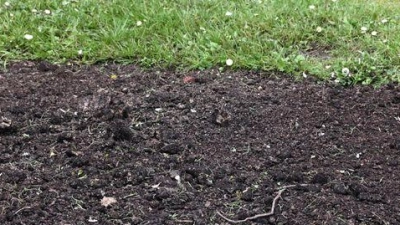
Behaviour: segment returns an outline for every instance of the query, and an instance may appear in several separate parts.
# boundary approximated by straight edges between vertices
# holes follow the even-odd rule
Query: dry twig
[[[175,222],[180,223],[193,223],[193,221],[191,220],[175,220]]]
[[[217,214],[227,221],[234,224],[241,223],[256,219],[273,215],[275,210],[276,204],[278,200],[286,189],[295,187],[300,186],[298,185],[287,185],[279,188],[278,193],[273,200],[271,208],[269,212],[267,213],[258,214],[250,217],[248,217],[242,220],[233,220],[228,218],[220,212],[218,211],[216,211]],[[300,184],[301,187],[302,186],[308,186],[308,184]]]

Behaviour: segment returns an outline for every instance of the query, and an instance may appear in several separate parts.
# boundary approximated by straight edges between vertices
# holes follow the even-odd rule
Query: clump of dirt
[[[277,78],[258,72],[220,72],[212,70],[183,73],[164,71],[144,71],[133,65],[56,66],[45,62],[26,62],[11,65],[7,71],[0,72],[0,220],[4,224],[224,224],[232,220],[248,220],[243,224],[400,224],[399,188],[400,132],[400,87],[389,85],[376,89],[360,86],[349,88],[307,81],[297,82],[287,77]],[[267,216],[256,216],[270,211],[274,205],[274,214]]]

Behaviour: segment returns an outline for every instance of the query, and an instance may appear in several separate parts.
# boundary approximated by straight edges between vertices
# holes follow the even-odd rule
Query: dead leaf
[[[183,78],[183,82],[186,83],[194,83],[196,80],[196,78],[192,76],[186,76]]]
[[[105,195],[101,201],[101,205],[105,206],[106,207],[107,207],[112,204],[117,203],[117,200],[113,197],[105,197]]]

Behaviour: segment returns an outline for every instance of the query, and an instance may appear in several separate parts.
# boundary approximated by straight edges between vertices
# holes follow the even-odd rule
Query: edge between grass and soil
[[[4,66],[11,61],[30,60],[48,60],[55,63],[63,63],[72,62],[86,64],[111,60],[121,63],[136,63],[144,67],[174,68],[180,70],[206,69],[208,68],[277,71],[299,77],[311,76],[345,85],[360,83],[365,84],[380,84],[399,81],[400,19],[400,7],[392,0],[361,1],[353,0],[278,1],[274,0],[218,1],[214,0],[202,1],[181,0],[177,1],[131,1],[116,0],[112,1],[74,0],[33,0],[28,2],[18,1],[1,1],[0,12],[0,24],[4,31],[0,36],[0,60]]]

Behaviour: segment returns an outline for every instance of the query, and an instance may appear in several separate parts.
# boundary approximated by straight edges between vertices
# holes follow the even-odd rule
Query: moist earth
[[[145,70],[134,65],[104,64],[86,66],[64,65],[28,61],[13,64],[0,72],[0,217],[1,224],[226,224],[242,220],[244,224],[327,224],[331,225],[362,224],[400,224],[400,128],[400,88],[395,83],[376,88],[363,86],[345,87],[309,79],[298,81],[286,76],[275,76],[264,72],[212,70],[184,72]]]

